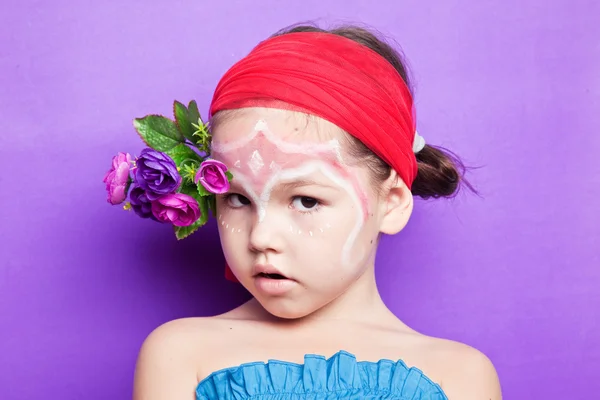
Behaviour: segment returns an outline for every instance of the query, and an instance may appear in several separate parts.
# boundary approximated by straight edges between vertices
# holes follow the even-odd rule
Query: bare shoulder
[[[143,343],[139,352],[135,371],[133,400],[163,400],[172,399],[177,400],[194,399],[197,380],[197,367],[198,359],[204,340],[205,332],[211,332],[206,326],[211,325],[211,318],[185,318],[168,322],[160,326],[150,333]]]
[[[459,342],[443,339],[427,337],[432,350],[439,365],[442,379],[440,383],[449,400],[502,400],[501,389],[496,369],[490,359],[482,352],[470,346]]]

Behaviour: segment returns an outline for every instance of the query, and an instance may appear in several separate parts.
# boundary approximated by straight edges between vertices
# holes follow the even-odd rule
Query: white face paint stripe
[[[341,155],[341,147],[339,141],[335,138],[324,143],[304,144],[288,143],[279,138],[270,131],[267,124],[264,120],[259,120],[250,134],[246,137],[231,143],[212,143],[211,150],[218,153],[226,153],[240,148],[246,145],[254,139],[260,132],[281,151],[285,153],[298,154],[313,154],[333,151],[339,163],[343,163]]]
[[[245,175],[240,172],[236,172],[234,177],[235,181],[239,183],[246,193],[256,205],[259,218],[259,222],[263,221],[266,215],[266,203],[261,200],[261,199],[255,192],[252,188],[249,179]]]

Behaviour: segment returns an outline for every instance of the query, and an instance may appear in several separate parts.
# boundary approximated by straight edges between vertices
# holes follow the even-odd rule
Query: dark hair
[[[435,147],[427,144],[423,149],[416,154],[418,172],[411,189],[413,195],[426,199],[429,198],[454,197],[463,184],[473,191],[473,187],[464,179],[465,167],[461,160],[453,153],[440,147]],[[363,45],[378,53],[390,63],[399,72],[412,94],[412,90],[409,80],[407,69],[399,53],[387,43],[368,30],[355,26],[343,26],[330,30],[326,30],[308,25],[299,25],[279,31],[274,36],[298,32],[318,32],[334,34],[350,39]],[[361,142],[353,137],[350,138],[350,153],[366,164],[372,171],[377,184],[380,185],[390,177],[392,169],[388,164],[376,155]]]

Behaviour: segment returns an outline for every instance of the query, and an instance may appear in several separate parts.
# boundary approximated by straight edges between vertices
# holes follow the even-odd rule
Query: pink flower
[[[119,152],[112,160],[112,167],[106,174],[103,181],[106,185],[106,189],[108,193],[107,201],[114,205],[122,203],[127,198],[127,191],[130,181],[130,175],[129,173],[133,157],[128,153]]]
[[[193,224],[200,216],[199,206],[196,200],[191,196],[181,193],[176,193],[174,194],[167,194],[153,201],[151,207],[153,215],[161,222],[169,222],[176,226],[188,226]]]
[[[223,163],[219,161],[211,159],[203,161],[195,177],[195,183],[200,182],[208,192],[219,194],[225,193],[229,190],[230,186],[229,180],[226,174],[227,170],[227,166]]]

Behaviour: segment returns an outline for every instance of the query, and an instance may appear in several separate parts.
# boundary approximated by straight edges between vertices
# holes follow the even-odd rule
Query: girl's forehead
[[[218,116],[219,122],[213,132],[213,143],[223,144],[238,141],[253,135],[262,127],[267,129],[270,134],[285,142],[294,143],[320,143],[335,139],[341,140],[344,135],[340,128],[329,122],[318,117],[297,112],[276,109],[262,108],[250,108],[246,109],[235,110],[225,114],[225,118]]]
[[[215,135],[212,144],[212,156],[226,163],[231,169],[243,169],[247,167],[255,174],[269,170],[297,166],[298,162],[305,161],[309,159],[318,159],[332,164],[343,165],[344,163],[342,146],[338,138],[315,135],[308,135],[295,131],[295,134],[290,134],[290,124],[281,124],[282,120],[275,120],[275,124],[269,124],[266,119],[260,119],[254,122],[254,126],[243,126],[244,124],[228,124],[219,132],[225,135]],[[244,132],[240,135],[230,132]],[[276,132],[278,127],[283,133]],[[229,140],[223,138],[229,136]],[[246,128],[245,132],[240,130]],[[271,126],[275,125],[275,129]]]

